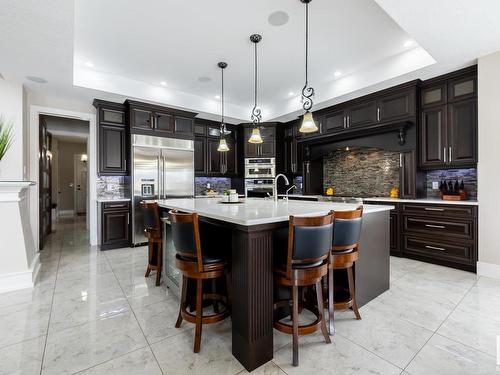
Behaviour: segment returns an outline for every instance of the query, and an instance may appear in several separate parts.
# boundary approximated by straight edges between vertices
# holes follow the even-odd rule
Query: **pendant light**
[[[217,151],[222,152],[227,152],[230,150],[226,142],[225,136],[227,132],[226,131],[226,126],[224,116],[224,70],[227,66],[227,62],[218,62],[218,66],[221,70],[221,117],[220,134],[220,138],[219,145]]]
[[[300,0],[305,6],[305,84],[302,90],[302,98],[303,108],[305,112],[303,116],[303,120],[299,132],[304,133],[312,133],[318,131],[318,128],[314,121],[312,114],[310,111],[313,105],[312,97],[314,96],[314,88],[308,86],[308,38],[309,20],[308,7],[311,0]]]
[[[257,87],[258,89],[257,80],[257,72],[258,74],[257,66],[257,44],[262,40],[262,36],[258,34],[253,34],[250,36],[250,40],[254,45],[255,54],[254,61],[254,106],[252,110],[251,117],[254,126],[252,130],[252,134],[248,140],[249,143],[258,144],[263,143],[259,127],[262,116],[261,115],[261,110],[257,106]]]

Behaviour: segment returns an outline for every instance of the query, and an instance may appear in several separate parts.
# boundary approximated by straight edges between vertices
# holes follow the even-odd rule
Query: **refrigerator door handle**
[[[157,155],[157,178],[158,184],[157,182],[158,187],[158,191],[156,195],[158,195],[158,199],[162,199],[163,197],[162,195],[163,191],[162,184],[163,186],[162,177],[162,165],[161,161],[162,161],[161,157],[161,153],[158,157]]]

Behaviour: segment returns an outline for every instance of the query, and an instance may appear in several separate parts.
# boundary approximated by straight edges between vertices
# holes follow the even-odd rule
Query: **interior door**
[[[133,147],[133,192],[134,198],[133,205],[133,218],[132,222],[133,228],[133,242],[136,244],[147,242],[144,232],[144,225],[142,211],[139,203],[144,200],[153,200],[158,199],[160,184],[159,180],[160,162],[160,150],[156,148],[140,147]]]
[[[74,184],[75,194],[75,212],[78,214],[86,214],[87,190],[87,159],[81,154],[77,154],[79,155],[75,155],[74,174],[75,186]]]
[[[163,171],[163,187],[162,196],[166,198],[194,197],[194,153],[192,150],[162,149]]]
[[[51,151],[52,136],[47,130],[45,119],[40,115],[39,140],[39,249],[42,250],[44,246],[45,238],[52,232],[52,218],[51,211],[52,201],[51,197],[52,183],[52,163],[50,149]]]

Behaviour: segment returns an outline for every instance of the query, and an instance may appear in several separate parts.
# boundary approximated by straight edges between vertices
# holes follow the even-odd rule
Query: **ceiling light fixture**
[[[415,44],[415,42],[411,40],[409,40],[407,41],[402,45],[406,48],[411,47]]]
[[[293,96],[294,94],[294,92],[289,92],[288,94],[289,96]]]
[[[334,77],[339,77],[343,74],[339,71],[336,71],[334,74]]]
[[[220,95],[215,95],[214,98],[218,100],[222,98],[221,97]]]
[[[305,112],[303,116],[303,120],[299,132],[304,133],[312,133],[318,131],[318,128],[314,121],[312,114],[310,111],[313,105],[312,97],[314,96],[314,88],[309,86],[308,85],[308,40],[309,18],[309,14],[308,7],[311,0],[300,0],[305,6],[305,84],[302,90],[302,98],[303,108]]]
[[[89,61],[88,61],[84,64],[89,68],[94,68],[94,66],[93,62]]]
[[[253,124],[252,134],[248,140],[249,143],[258,144],[263,143],[259,127],[262,116],[261,115],[261,109],[257,107],[258,77],[258,71],[257,48],[257,44],[262,40],[262,36],[258,34],[253,34],[250,36],[250,40],[254,45],[254,106],[252,110],[251,117]]]
[[[221,70],[221,96],[216,95],[221,99],[221,115],[220,136],[219,145],[217,151],[222,152],[227,152],[230,150],[228,146],[225,138],[226,132],[226,128],[224,116],[224,69],[229,65],[225,62],[218,62],[218,66]]]
[[[166,86],[167,84],[167,82],[166,81],[162,81],[159,83],[163,86]]]

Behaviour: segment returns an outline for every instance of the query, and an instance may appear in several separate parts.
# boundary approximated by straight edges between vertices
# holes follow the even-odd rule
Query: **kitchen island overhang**
[[[248,371],[252,371],[273,358],[273,234],[277,230],[288,226],[289,216],[316,216],[325,214],[332,210],[337,211],[346,211],[355,209],[358,205],[354,204],[323,202],[277,201],[253,198],[238,204],[224,204],[216,199],[178,199],[158,200],[159,206],[165,209],[174,209],[185,212],[196,212],[205,225],[214,226],[214,241],[228,241],[231,249],[230,260],[232,279],[232,353]],[[365,205],[359,251],[360,257],[355,266],[355,280],[357,301],[360,307],[389,289],[389,261],[390,211],[393,206]],[[223,229],[224,236],[215,228]]]

